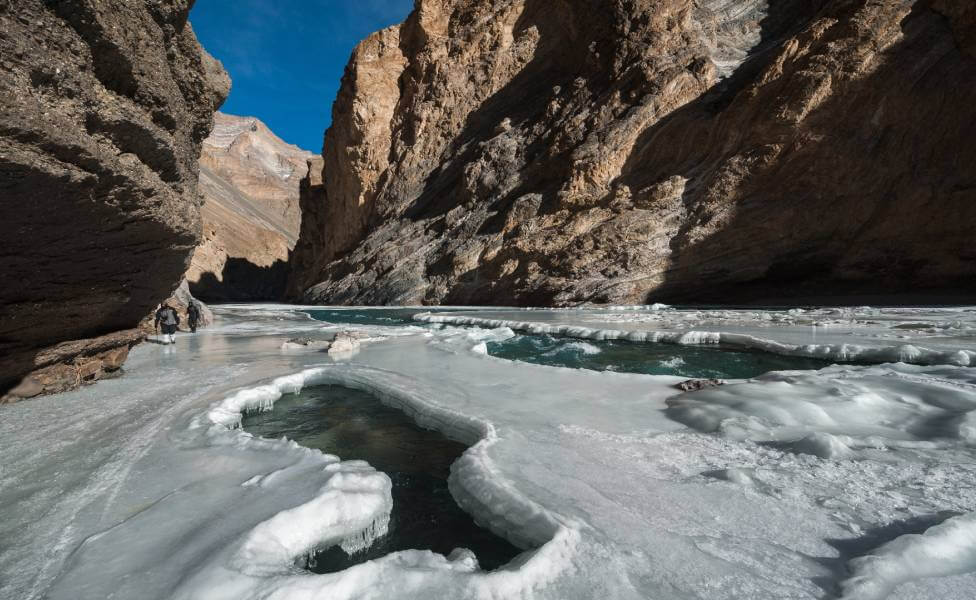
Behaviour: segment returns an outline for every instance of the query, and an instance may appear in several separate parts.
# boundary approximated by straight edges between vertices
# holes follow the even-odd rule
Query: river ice
[[[334,325],[311,320],[295,306],[217,306],[217,325],[169,346],[146,344],[134,349],[123,377],[68,393],[0,407],[0,599],[45,598],[339,598],[723,598],[970,599],[976,596],[976,379],[976,312],[971,308],[917,309],[676,310],[666,307],[552,311],[483,310],[432,314],[413,323]],[[476,520],[527,551],[506,567],[485,573],[463,549],[444,556],[421,550],[403,551],[324,576],[299,567],[306,553],[333,543],[353,552],[384,532],[390,508],[390,478],[353,456],[333,457],[288,441],[259,439],[237,428],[243,410],[266,408],[283,394],[313,384],[338,384],[365,390],[471,448],[451,467],[450,492]],[[687,394],[673,387],[682,377],[589,371],[512,362],[484,354],[485,344],[513,337],[513,331],[542,331],[581,338],[708,343],[841,361],[820,371],[777,372]],[[361,332],[358,352],[340,356],[281,345],[295,336],[326,339],[347,328]]]

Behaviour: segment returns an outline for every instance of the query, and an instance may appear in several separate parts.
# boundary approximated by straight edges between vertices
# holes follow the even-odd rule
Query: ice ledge
[[[309,456],[334,473],[311,501],[280,512],[250,530],[216,556],[176,592],[174,598],[241,599],[265,597],[270,589],[287,597],[359,598],[380,580],[404,594],[419,593],[430,586],[461,585],[466,591],[457,597],[515,598],[531,594],[531,590],[552,581],[573,563],[583,526],[550,512],[524,496],[507,483],[488,455],[489,448],[500,440],[492,424],[446,408],[430,400],[434,395],[413,379],[392,372],[356,365],[327,365],[280,377],[264,385],[243,389],[221,400],[191,423],[190,428],[208,427],[207,434],[212,443],[224,445],[269,443],[238,429],[245,411],[270,409],[283,394],[299,392],[303,387],[315,385],[340,385],[372,393],[386,404],[404,411],[423,427],[431,428],[471,446],[452,467],[449,486],[457,502],[480,523],[522,548],[538,548],[504,568],[490,573],[473,570],[463,557],[448,558],[426,551],[402,551],[329,575],[295,572],[294,563],[298,558],[323,545],[340,544],[351,551],[364,547],[385,532],[392,503],[389,478],[359,461],[346,461],[308,449]],[[245,485],[263,485],[265,481],[258,477]],[[415,569],[422,568],[426,572],[419,578]]]

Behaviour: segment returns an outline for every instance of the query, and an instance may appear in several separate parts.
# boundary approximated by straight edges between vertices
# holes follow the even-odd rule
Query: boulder
[[[710,378],[705,379],[690,379],[677,383],[674,387],[686,392],[691,392],[718,386],[726,384],[726,382],[720,379]]]

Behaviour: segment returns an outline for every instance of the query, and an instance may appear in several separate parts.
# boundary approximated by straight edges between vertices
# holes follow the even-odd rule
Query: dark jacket
[[[187,309],[188,319],[189,323],[197,323],[200,319],[200,312],[198,307],[195,303],[191,303]]]

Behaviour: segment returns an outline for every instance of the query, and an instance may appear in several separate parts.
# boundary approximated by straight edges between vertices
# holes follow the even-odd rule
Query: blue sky
[[[324,132],[331,119],[331,108],[350,54],[357,43],[372,32],[403,21],[413,7],[413,0],[197,0],[189,18],[203,46],[223,63],[233,81],[232,91],[221,111],[232,114],[258,117],[283,139],[311,151],[320,152]]]

